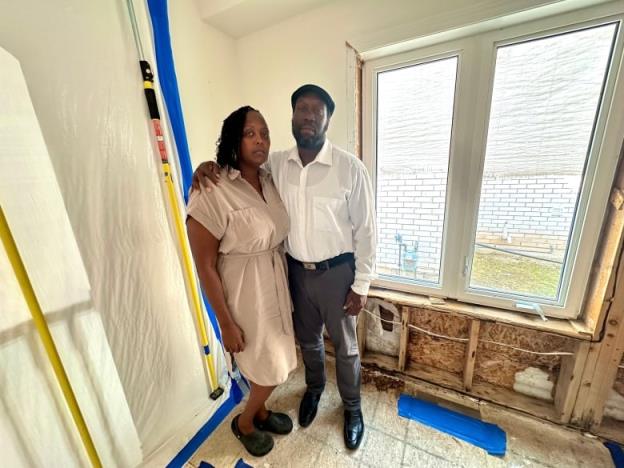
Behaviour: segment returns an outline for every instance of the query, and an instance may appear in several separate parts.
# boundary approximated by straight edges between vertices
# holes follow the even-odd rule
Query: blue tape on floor
[[[614,442],[608,441],[603,444],[607,447],[611,454],[614,464],[616,468],[624,468],[624,452],[620,446]]]
[[[200,468],[215,468],[214,466],[206,462],[202,461],[201,460],[199,467]]]
[[[497,426],[427,402],[405,395],[401,395],[398,401],[398,415],[417,421],[482,448],[492,455],[503,456],[506,450],[506,433]]]
[[[238,460],[234,468],[254,468],[250,465],[249,465],[243,461],[243,459],[242,458]]]
[[[184,464],[188,461],[201,445],[237,404],[234,400],[231,394],[230,395],[206,423],[184,447],[167,466],[167,468],[182,468]]]

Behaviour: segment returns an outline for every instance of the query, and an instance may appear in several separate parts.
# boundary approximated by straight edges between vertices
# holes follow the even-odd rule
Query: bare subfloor
[[[613,466],[609,453],[601,442],[565,428],[544,422],[490,405],[482,405],[480,411],[482,419],[499,425],[507,434],[507,455],[503,458],[490,456],[481,449],[416,422],[399,417],[397,411],[398,392],[391,390],[380,392],[371,384],[362,385],[362,404],[366,427],[364,439],[359,450],[351,452],[344,447],[342,436],[343,410],[336,385],[333,362],[327,361],[328,384],[321,400],[317,417],[308,428],[300,428],[297,423],[297,407],[305,389],[303,370],[300,365],[287,382],[275,390],[269,402],[269,409],[288,413],[294,421],[294,431],[286,436],[275,436],[275,447],[266,457],[256,458],[248,454],[230,430],[231,419],[242,410],[242,404],[234,410],[193,456],[187,466],[198,467],[203,460],[218,468],[232,468],[239,459],[256,468],[265,467],[440,467],[583,467],[601,468]]]

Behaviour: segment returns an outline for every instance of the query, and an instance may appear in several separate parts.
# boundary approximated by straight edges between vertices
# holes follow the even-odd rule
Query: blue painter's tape
[[[238,460],[234,468],[253,468],[252,466],[244,462],[242,458]]]
[[[158,78],[166,105],[166,110],[172,127],[179,164],[181,169],[182,190],[186,203],[188,200],[188,194],[192,181],[192,166],[179,92],[169,29],[168,10],[168,0],[147,0],[150,17],[152,25],[158,74]],[[216,315],[202,289],[202,295],[208,316],[217,339],[221,343],[221,335]]]
[[[216,468],[213,465],[204,461],[201,461],[199,467],[200,468]]]
[[[206,423],[181,450],[167,466],[167,468],[182,468],[185,464],[197,450],[201,445],[226,417],[236,405],[235,402],[230,393],[230,395]]]
[[[612,441],[608,441],[603,444],[608,448],[608,449],[612,457],[614,464],[616,468],[624,468],[624,452],[621,446]]]
[[[168,14],[168,0],[147,0],[152,26],[155,46],[156,62],[158,73],[158,78],[166,105],[167,112],[174,136],[174,141],[181,170],[183,195],[188,202],[188,194],[192,179],[192,165],[179,93],[170,36]]]
[[[503,456],[506,451],[506,433],[497,426],[427,402],[405,395],[401,395],[398,401],[398,415],[417,421],[485,449],[491,455]]]

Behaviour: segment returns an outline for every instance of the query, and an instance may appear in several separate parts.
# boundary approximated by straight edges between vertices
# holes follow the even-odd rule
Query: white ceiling
[[[336,0],[196,0],[202,20],[207,23],[234,38],[239,38],[265,28],[289,18]]]

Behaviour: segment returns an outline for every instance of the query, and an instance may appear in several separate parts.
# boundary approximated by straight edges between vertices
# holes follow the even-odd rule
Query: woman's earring
[[[236,151],[233,150],[232,153],[232,157],[235,162],[237,159],[237,155]]]

